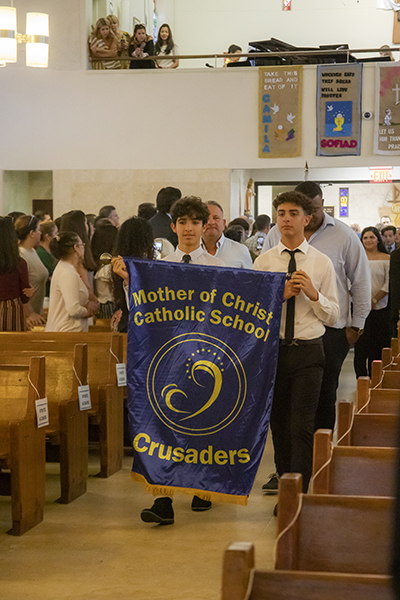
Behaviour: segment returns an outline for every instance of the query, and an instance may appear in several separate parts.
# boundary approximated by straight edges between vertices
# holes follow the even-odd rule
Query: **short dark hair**
[[[262,231],[271,224],[271,220],[269,216],[265,214],[262,214],[257,216],[253,224],[252,235],[259,231]]]
[[[144,202],[146,203],[141,203],[138,207],[138,211],[137,216],[146,220],[148,220],[155,216],[156,212],[157,212],[154,204],[149,202]]]
[[[396,232],[396,227],[392,225],[390,225],[383,227],[381,230],[381,235],[382,235],[387,231],[392,231],[395,236]]]
[[[108,218],[113,210],[116,210],[114,206],[110,205],[106,205],[101,208],[99,212],[99,217],[102,218]]]
[[[228,54],[232,54],[238,52],[242,52],[242,48],[239,46],[235,44],[231,44],[228,49]]]
[[[297,191],[290,191],[278,195],[273,202],[273,207],[277,210],[280,205],[284,203],[290,203],[302,207],[304,211],[307,215],[311,215],[315,210],[315,209],[311,201],[312,199],[304,194]]]
[[[192,196],[186,196],[176,201],[172,206],[171,213],[172,222],[175,224],[178,219],[186,216],[192,219],[197,219],[202,221],[203,225],[207,222],[210,212],[200,197]]]
[[[322,198],[323,194],[321,188],[317,183],[309,181],[307,181],[300,183],[295,189],[296,192],[299,192],[305,195],[309,198],[312,199],[317,196],[319,196]]]
[[[49,212],[45,210],[37,210],[34,214],[34,215],[39,221],[43,221],[46,215],[47,215],[51,216]]]
[[[234,219],[229,223],[228,224],[228,228],[236,226],[238,226],[243,227],[244,231],[248,232],[250,228],[250,226],[249,222],[245,219],[241,217],[239,217]]]
[[[182,195],[180,189],[169,186],[163,188],[158,192],[156,201],[157,209],[160,212],[165,214],[170,212],[172,206],[174,202],[180,199]]]
[[[234,226],[230,226],[225,230],[224,235],[227,238],[239,243],[241,243],[242,239],[245,234],[245,232],[242,226],[240,225],[232,225]]]

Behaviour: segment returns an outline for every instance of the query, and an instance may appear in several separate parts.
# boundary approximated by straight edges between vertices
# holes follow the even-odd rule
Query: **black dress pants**
[[[318,339],[307,345],[280,346],[271,417],[271,426],[275,455],[275,462],[277,471],[280,476],[287,472],[294,472],[301,473],[303,477],[303,492],[307,491],[312,472],[313,437],[315,414],[318,404],[325,360],[322,340]]]
[[[359,338],[354,347],[354,368],[357,378],[361,376],[370,376],[371,372],[371,365],[374,360],[381,360],[382,348],[390,347],[390,309],[387,307],[379,310],[371,310],[366,320],[363,334]]]
[[[333,430],[335,425],[336,415],[336,397],[341,369],[350,347],[347,341],[345,328],[337,329],[327,327],[323,338],[323,342],[326,364],[324,370],[319,400],[315,420],[315,431],[320,428]]]

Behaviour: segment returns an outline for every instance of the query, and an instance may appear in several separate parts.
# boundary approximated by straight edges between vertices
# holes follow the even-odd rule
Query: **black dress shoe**
[[[278,515],[278,504],[276,504],[273,511],[273,514],[276,518]]]
[[[150,509],[144,509],[141,513],[141,518],[143,522],[150,523],[157,523],[163,525],[168,525],[174,523],[174,513],[172,505],[172,499],[167,497],[165,497],[156,499],[153,505]]]
[[[192,501],[191,508],[194,511],[206,511],[212,508],[212,503],[213,502],[204,500],[197,496],[194,496]]]

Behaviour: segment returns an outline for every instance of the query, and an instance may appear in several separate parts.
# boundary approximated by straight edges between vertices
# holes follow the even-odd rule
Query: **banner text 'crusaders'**
[[[179,490],[198,495],[205,499],[245,504],[263,453],[269,420],[277,358],[279,329],[285,274],[265,273],[230,268],[189,265],[125,258],[130,278],[130,320],[128,338],[128,362],[129,418],[134,450],[133,478],[142,481],[153,494],[166,495]]]

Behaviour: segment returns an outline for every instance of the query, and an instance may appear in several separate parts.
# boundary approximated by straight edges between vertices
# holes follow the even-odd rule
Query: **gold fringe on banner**
[[[177,493],[183,493],[191,496],[195,495],[206,501],[210,501],[220,503],[228,503],[246,506],[248,502],[248,496],[243,496],[227,494],[188,488],[173,487],[149,484],[143,475],[131,471],[131,476],[134,481],[137,481],[144,485],[146,491],[150,493],[154,496],[171,496]]]

